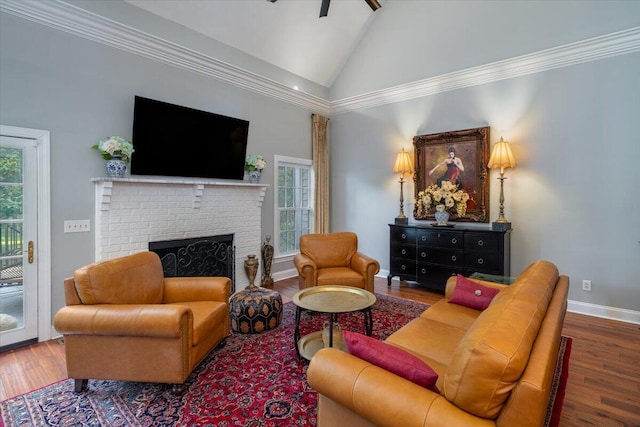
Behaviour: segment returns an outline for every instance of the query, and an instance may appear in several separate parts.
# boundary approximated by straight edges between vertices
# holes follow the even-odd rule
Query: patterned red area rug
[[[298,360],[293,341],[295,310],[293,303],[286,303],[284,307],[283,323],[274,330],[254,335],[232,334],[223,346],[212,351],[186,382],[186,391],[180,398],[172,395],[170,386],[155,384],[97,380],[89,380],[88,390],[81,393],[73,392],[73,380],[65,380],[32,392],[0,402],[1,420],[8,426],[213,426],[217,427],[234,426],[256,427],[283,426],[316,426],[317,395],[306,383],[307,363]],[[383,339],[423,312],[429,306],[387,296],[377,295],[377,301],[373,308],[373,337]],[[301,332],[305,334],[321,328],[327,316],[319,313],[307,314],[302,315]],[[362,313],[340,314],[339,322],[345,329],[363,332]]]
[[[73,380],[64,380],[38,390],[0,402],[0,426],[98,426],[204,426],[221,427],[242,426],[247,427],[316,426],[317,395],[306,383],[307,363],[298,360],[293,342],[295,309],[292,302],[284,305],[283,322],[279,328],[256,335],[231,334],[224,346],[211,352],[186,382],[186,392],[180,397],[174,396],[167,385],[114,381],[90,380],[88,390],[75,394]],[[377,301],[373,308],[373,337],[383,339],[423,312],[428,306],[387,296],[377,295]],[[545,427],[557,426],[559,419],[568,371],[571,338],[562,337],[559,360],[554,381]],[[304,313],[302,319],[301,332],[305,334],[321,328],[327,315]],[[340,315],[339,322],[346,330],[363,331],[362,313]]]

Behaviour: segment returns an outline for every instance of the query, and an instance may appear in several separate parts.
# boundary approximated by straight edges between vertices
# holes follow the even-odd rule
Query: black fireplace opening
[[[149,242],[149,250],[157,253],[161,260],[165,277],[194,277],[221,276],[230,278],[232,282],[232,292],[235,292],[235,248],[233,244],[233,234],[227,234],[213,236],[184,239]]]

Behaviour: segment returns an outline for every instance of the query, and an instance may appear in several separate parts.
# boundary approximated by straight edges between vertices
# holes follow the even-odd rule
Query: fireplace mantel
[[[157,179],[151,178],[121,178],[97,177],[90,180],[98,185],[97,189],[98,191],[97,196],[100,201],[100,210],[109,210],[114,183],[148,184],[165,186],[169,185],[190,186],[194,188],[193,197],[193,209],[199,209],[204,190],[207,186],[226,187],[255,187],[260,189],[256,202],[258,207],[262,206],[268,185],[264,184],[254,184],[245,182],[223,181],[215,181],[191,179],[177,179],[161,178]]]

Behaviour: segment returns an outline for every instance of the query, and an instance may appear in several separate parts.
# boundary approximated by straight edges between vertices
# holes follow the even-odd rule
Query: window
[[[275,210],[275,223],[274,227],[275,233],[274,248],[277,256],[284,256],[293,255],[299,251],[299,240],[301,235],[310,233],[312,229],[313,209],[313,202],[312,198],[313,192],[312,164],[311,160],[279,156],[275,156],[276,175]]]

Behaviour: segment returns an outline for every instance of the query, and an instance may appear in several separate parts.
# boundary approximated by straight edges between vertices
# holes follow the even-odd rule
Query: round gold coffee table
[[[296,314],[294,338],[294,342],[298,356],[308,360],[320,349],[324,347],[322,336],[322,331],[317,331],[301,337],[299,329],[302,310],[329,313],[329,346],[333,346],[333,325],[337,322],[338,314],[342,313],[359,311],[363,313],[364,319],[365,333],[371,337],[373,326],[371,307],[376,301],[375,295],[368,291],[358,288],[346,286],[317,286],[300,290],[293,297],[293,301],[296,306]]]

